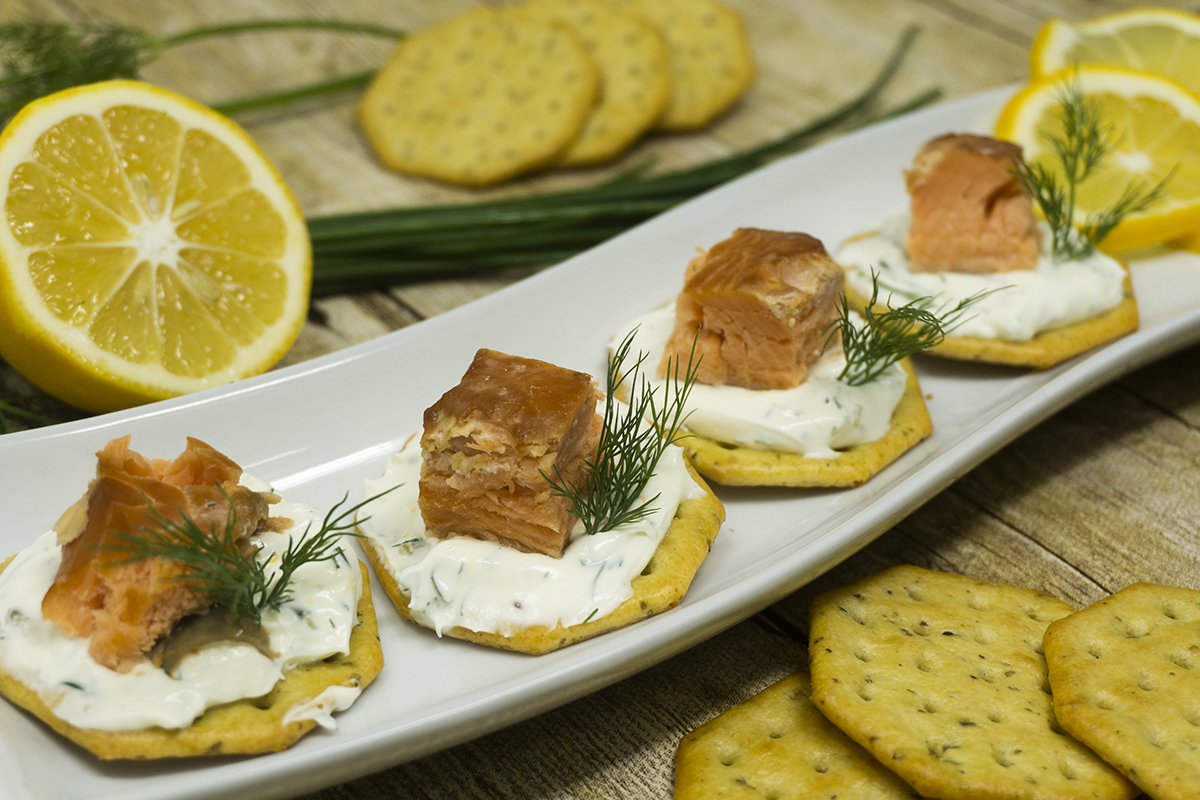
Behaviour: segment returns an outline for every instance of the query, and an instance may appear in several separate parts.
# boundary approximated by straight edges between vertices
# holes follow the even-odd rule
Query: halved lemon
[[[1164,198],[1140,214],[1127,216],[1102,243],[1103,250],[1115,252],[1168,241],[1200,228],[1200,100],[1178,84],[1164,78],[1132,70],[1106,67],[1082,67],[1037,81],[1017,93],[1004,108],[996,124],[996,136],[1022,145],[1027,161],[1041,163],[1061,175],[1048,137],[1062,135],[1062,106],[1060,101],[1066,80],[1075,80],[1085,100],[1097,104],[1102,126],[1110,127],[1116,146],[1088,180],[1078,187],[1075,224],[1084,224],[1090,214],[1111,207],[1131,184],[1151,188],[1169,174]]]
[[[1109,65],[1152,72],[1177,81],[1192,92],[1200,94],[1200,15],[1178,10],[1159,8],[1134,8],[1075,23],[1056,19],[1048,21],[1040,31],[1031,50],[1031,70],[1034,81],[1075,65]]]
[[[311,282],[311,252],[303,215],[280,175],[244,130],[225,117],[185,97],[138,81],[110,81],[70,89],[33,102],[12,119],[0,139],[0,356],[42,389],[80,408],[105,412],[208,388],[265,371],[290,348],[305,319]]]

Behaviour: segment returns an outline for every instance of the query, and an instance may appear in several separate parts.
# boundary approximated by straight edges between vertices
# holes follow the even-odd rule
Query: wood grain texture
[[[407,797],[643,798],[669,796],[675,746],[684,733],[804,665],[808,603],[815,594],[902,562],[1038,588],[1079,607],[1139,579],[1200,587],[1200,481],[1200,347],[1192,347],[1092,393],[1018,439],[866,548],[765,612],[652,669],[545,715],[434,755],[310,795],[310,800]],[[870,77],[903,27],[916,21],[924,32],[886,98],[897,102],[936,83],[952,98],[1027,78],[1029,44],[1047,17],[1084,18],[1131,4],[1106,0],[725,0],[743,16],[754,50],[759,76],[748,94],[708,129],[688,135],[651,135],[615,164],[595,169],[545,172],[485,191],[471,191],[396,175],[379,167],[353,122],[353,92],[288,110],[241,115],[239,119],[281,169],[308,215],[522,195],[595,183],[650,157],[664,170],[727,154],[790,130],[853,94]],[[382,62],[390,45],[373,38],[290,32],[202,42],[170,51],[145,70],[145,78],[210,102],[359,70]],[[7,0],[0,8],[0,19],[118,20],[165,34],[198,24],[264,16],[331,15],[417,29],[479,4],[471,0],[342,0],[335,10],[316,0],[209,0],[198,4],[162,0]],[[301,338],[283,363],[296,363],[421,321],[521,279],[533,270],[516,270],[485,277],[430,280],[378,292],[316,300]],[[11,372],[0,371],[0,389],[21,384]]]

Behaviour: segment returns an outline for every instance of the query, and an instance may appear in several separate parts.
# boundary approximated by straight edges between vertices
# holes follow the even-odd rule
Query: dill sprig
[[[580,481],[565,483],[556,465],[553,477],[542,472],[554,495],[568,498],[588,535],[641,520],[654,511],[657,494],[639,504],[638,500],[653,475],[666,448],[682,438],[686,400],[695,382],[697,364],[693,353],[681,375],[681,359],[676,356],[668,373],[661,401],[641,370],[647,354],[640,354],[632,369],[624,370],[636,331],[632,331],[608,359],[603,425],[595,458],[587,461],[585,475]],[[623,385],[629,387],[630,401],[623,409],[615,397]]]
[[[1079,227],[1075,228],[1076,198],[1079,185],[1092,175],[1117,146],[1119,139],[1112,126],[1102,126],[1099,102],[1084,97],[1077,80],[1072,77],[1059,88],[1058,97],[1062,112],[1062,134],[1042,133],[1050,146],[1062,175],[1061,181],[1056,170],[1040,162],[1031,164],[1022,157],[1018,159],[1014,172],[1015,177],[1041,210],[1051,231],[1053,256],[1060,261],[1078,260],[1091,255],[1099,244],[1124,217],[1144,211],[1163,198],[1171,172],[1156,185],[1148,189],[1140,182],[1132,182],[1110,207],[1091,213]]]
[[[116,78],[137,79],[141,68],[155,60],[168,48],[203,38],[264,31],[304,29],[379,36],[394,39],[404,38],[406,32],[375,24],[308,18],[252,20],[228,24],[199,27],[169,36],[154,36],[138,28],[113,24],[90,24],[23,22],[0,25],[0,126],[32,100],[66,88]],[[281,104],[330,92],[364,85],[374,72],[368,71],[354,75],[315,83],[287,91],[234,100],[213,107],[218,111],[229,113]]]
[[[841,296],[838,316],[826,328],[825,349],[840,332],[846,364],[837,379],[848,385],[859,386],[871,382],[895,363],[908,356],[929,350],[942,342],[947,334],[966,321],[965,312],[973,305],[999,289],[983,290],[960,301],[952,307],[946,304],[933,309],[934,298],[925,295],[893,309],[888,303],[884,312],[875,311],[880,287],[879,275],[872,269],[872,294],[862,314],[862,323],[853,320],[846,295]]]
[[[118,542],[102,545],[103,549],[123,553],[127,556],[118,564],[129,564],[156,557],[172,560],[186,567],[187,571],[173,578],[208,596],[214,604],[228,609],[239,620],[249,620],[259,627],[262,613],[267,609],[278,610],[293,597],[293,576],[305,564],[332,560],[343,557],[340,542],[342,535],[356,536],[354,514],[365,505],[386,493],[376,495],[334,516],[346,500],[346,496],[329,510],[316,534],[310,536],[311,522],[302,535],[291,537],[286,549],[263,560],[257,558],[257,547],[242,547],[234,535],[237,519],[234,503],[222,487],[221,492],[229,504],[224,529],[204,531],[187,513],[181,512],[179,523],[168,517],[147,501],[153,524],[141,526],[140,534],[117,530],[113,533]]]

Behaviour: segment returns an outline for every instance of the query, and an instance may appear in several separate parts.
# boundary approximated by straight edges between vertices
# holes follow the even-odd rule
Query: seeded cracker
[[[918,797],[910,787],[881,765],[874,758],[824,718],[809,700],[810,684],[808,673],[797,673],[787,677],[686,735],[679,745],[675,768],[675,800],[741,799],[802,800],[901,800]]]
[[[1157,800],[1189,800],[1200,794],[1200,682],[1195,671],[1200,665],[1200,591],[1137,583],[1049,626],[1044,641],[1056,716],[1062,725]]]
[[[489,185],[551,162],[571,143],[591,109],[599,88],[598,70],[583,44],[564,26],[520,13],[479,9],[412,36],[401,42],[367,89],[359,108],[359,119],[367,138],[385,165],[398,170],[471,186]]]
[[[620,11],[602,0],[532,0],[522,7],[536,16],[568,25],[588,49],[601,73],[601,88],[598,99],[575,140],[557,159],[557,163],[566,166],[593,164],[616,157],[635,141],[660,117],[671,96],[670,64],[665,41],[657,29],[637,16]]]
[[[1082,353],[1136,331],[1139,325],[1139,313],[1127,267],[1124,263],[1126,274],[1123,284],[1123,298],[1116,306],[1092,318],[1041,332],[1028,341],[1018,342],[994,338],[948,334],[943,341],[928,352],[932,355],[958,360],[1046,369]],[[861,314],[869,300],[847,286],[846,295],[850,307]],[[877,302],[876,308],[881,311],[886,309],[886,303]],[[875,235],[869,232],[861,237]]]
[[[658,28],[665,37],[670,56],[673,91],[669,105],[657,124],[660,129],[674,131],[700,129],[726,109],[750,86],[754,71],[748,43],[741,21],[733,11],[712,0],[609,0],[617,7],[639,15]]]
[[[382,671],[383,659],[366,565],[361,564],[363,589],[358,608],[358,625],[350,635],[350,653],[296,666],[265,697],[245,699],[210,708],[189,727],[176,730],[153,727],[137,730],[114,731],[80,728],[60,719],[39,695],[12,676],[0,670],[0,694],[35,715],[60,734],[103,759],[153,759],[184,756],[257,754],[287,749],[318,724],[311,719],[284,722],[289,710],[314,698],[331,686],[365,687]],[[0,563],[0,572],[13,559]]]
[[[923,795],[942,800],[1114,800],[1133,797],[1137,790],[1083,745],[1056,726],[1041,641],[1048,624],[1073,612],[1069,605],[1036,591],[901,565],[815,599],[811,608],[810,659],[813,686],[812,701],[830,720]]]
[[[786,453],[735,446],[693,435],[679,440],[689,460],[699,473],[723,485],[814,487],[851,487],[860,485],[932,433],[933,426],[914,371],[909,360],[900,361],[907,374],[905,391],[893,413],[889,430],[882,438],[850,447],[831,458],[812,458],[800,453]]]
[[[705,496],[682,500],[669,528],[645,569],[632,582],[633,595],[609,614],[571,627],[563,627],[560,622],[552,629],[542,626],[532,626],[508,635],[495,632],[480,632],[457,626],[443,630],[442,635],[503,649],[535,655],[543,654],[667,611],[680,603],[710,550],[725,517],[724,506],[705,484],[693,473],[705,490]],[[400,586],[389,565],[384,546],[357,528],[364,536],[359,540],[380,582],[402,617],[414,622],[409,607],[409,597]]]

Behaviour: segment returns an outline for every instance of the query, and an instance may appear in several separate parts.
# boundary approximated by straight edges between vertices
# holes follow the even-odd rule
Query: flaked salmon
[[[1018,145],[985,136],[966,134],[944,134],[925,143],[916,154],[912,169],[905,172],[912,222],[905,244],[913,272],[953,271],[971,273],[989,273],[1034,269],[1038,260],[1039,238],[1030,197],[1012,174],[1022,150]]]
[[[151,508],[178,524],[185,513],[204,531],[224,532],[233,502],[235,540],[241,542],[268,520],[268,496],[237,484],[243,470],[236,463],[202,441],[188,437],[186,450],[174,460],[148,459],[129,449],[129,436],[112,440],[98,455],[97,473],[83,498],[64,513],[55,527],[62,550],[62,562],[42,604],[42,615],[70,635],[90,638],[89,653],[97,662],[123,672],[140,662],[159,638],[170,631],[179,619],[209,607],[209,598],[178,579],[188,568],[160,556],[122,565],[128,554],[104,548],[119,543],[118,530],[135,536],[156,525]]]
[[[694,341],[699,362],[696,380],[706,384],[739,386],[757,390],[794,388],[806,379],[809,366],[818,358],[825,340],[824,331],[837,314],[837,301],[843,290],[843,273],[818,239],[803,233],[742,228],[688,264],[683,288],[676,301],[676,320],[658,373],[666,375],[674,358],[687,363]]]
[[[429,535],[441,538],[458,534],[494,541],[522,550],[561,557],[575,520],[569,500],[553,494],[544,475],[556,476],[564,483],[579,481],[596,452],[603,419],[596,413],[598,393],[592,376],[537,360],[480,349],[460,382],[425,411],[422,441],[423,460],[419,488],[419,506]]]

